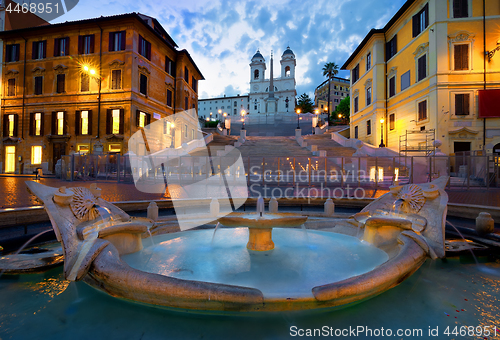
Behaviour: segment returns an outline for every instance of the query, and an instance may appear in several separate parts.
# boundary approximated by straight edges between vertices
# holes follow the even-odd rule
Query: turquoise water
[[[275,247],[272,251],[263,253],[249,252],[246,247],[248,240],[248,228],[223,228],[218,230],[212,242],[213,230],[198,230],[158,236],[154,238],[155,244],[136,253],[123,256],[123,260],[132,267],[140,270],[188,280],[202,281],[250,287],[260,289],[265,297],[313,297],[311,290],[316,286],[332,283],[368,272],[388,260],[388,255],[383,251],[353,237],[336,233],[296,229],[274,228],[272,233]]]

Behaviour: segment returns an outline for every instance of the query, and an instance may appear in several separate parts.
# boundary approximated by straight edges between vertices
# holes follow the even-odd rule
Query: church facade
[[[270,71],[269,78],[266,78],[266,62],[264,57],[259,51],[252,57],[250,65],[251,72],[250,77],[249,110],[249,114],[279,114],[294,113],[296,93],[295,71],[296,63],[295,55],[291,49],[288,47],[283,53],[280,60],[281,76],[274,78],[273,57],[271,54],[270,65]]]

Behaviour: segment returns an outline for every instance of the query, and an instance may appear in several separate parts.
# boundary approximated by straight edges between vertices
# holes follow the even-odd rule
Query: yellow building
[[[149,123],[180,111],[197,108],[197,93],[198,81],[204,79],[200,71],[186,50],[178,50],[176,44],[155,18],[140,14],[133,13],[1,32],[0,37],[4,41],[3,60],[3,89],[1,113],[2,145],[0,149],[0,171],[17,173],[39,167],[52,171],[60,158],[73,152],[114,153],[126,154],[128,139],[137,131]],[[172,146],[179,146],[192,135],[187,123],[168,125],[165,130]]]
[[[483,0],[408,0],[383,29],[372,29],[341,68],[351,71],[351,111],[350,136],[374,145],[383,146],[404,153],[431,151],[434,138],[442,142],[441,151],[447,154],[464,151],[483,150],[490,152],[500,148],[500,110],[494,110],[495,106],[500,108],[500,99],[495,90],[500,88],[500,54],[491,56],[500,41],[500,1]]]

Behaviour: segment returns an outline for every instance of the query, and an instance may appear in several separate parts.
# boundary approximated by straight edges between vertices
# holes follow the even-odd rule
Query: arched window
[[[255,70],[254,73],[254,79],[259,79],[259,70]]]
[[[290,77],[290,66],[286,66],[285,69],[285,77]]]

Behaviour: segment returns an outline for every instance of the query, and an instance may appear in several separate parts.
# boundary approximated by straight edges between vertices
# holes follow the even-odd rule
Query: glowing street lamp
[[[218,110],[218,114],[217,118],[219,118],[219,115],[220,117],[222,112],[221,109]]]
[[[245,110],[241,110],[242,122],[243,122],[241,130],[245,130],[245,116],[246,112]]]
[[[380,119],[381,129],[381,142],[379,146],[379,147],[383,148],[381,147],[385,147],[385,145],[383,139],[383,127],[384,119],[382,118]]]
[[[224,127],[222,128],[226,129],[226,119],[227,113],[225,112],[223,113],[224,121],[223,120]]]
[[[101,118],[100,120],[101,102],[101,96],[100,98],[101,92],[101,78],[100,69],[98,70],[99,72],[98,76],[96,73],[97,73],[96,69],[89,67],[89,65],[85,64],[86,65],[81,65],[81,69],[90,76],[97,82],[98,86],[98,117],[97,130],[97,134],[96,138],[98,139],[99,138],[100,130],[100,124]]]
[[[297,122],[298,124],[297,129],[300,129],[299,118],[299,114],[300,116],[301,111],[300,109],[296,109],[297,118]]]

